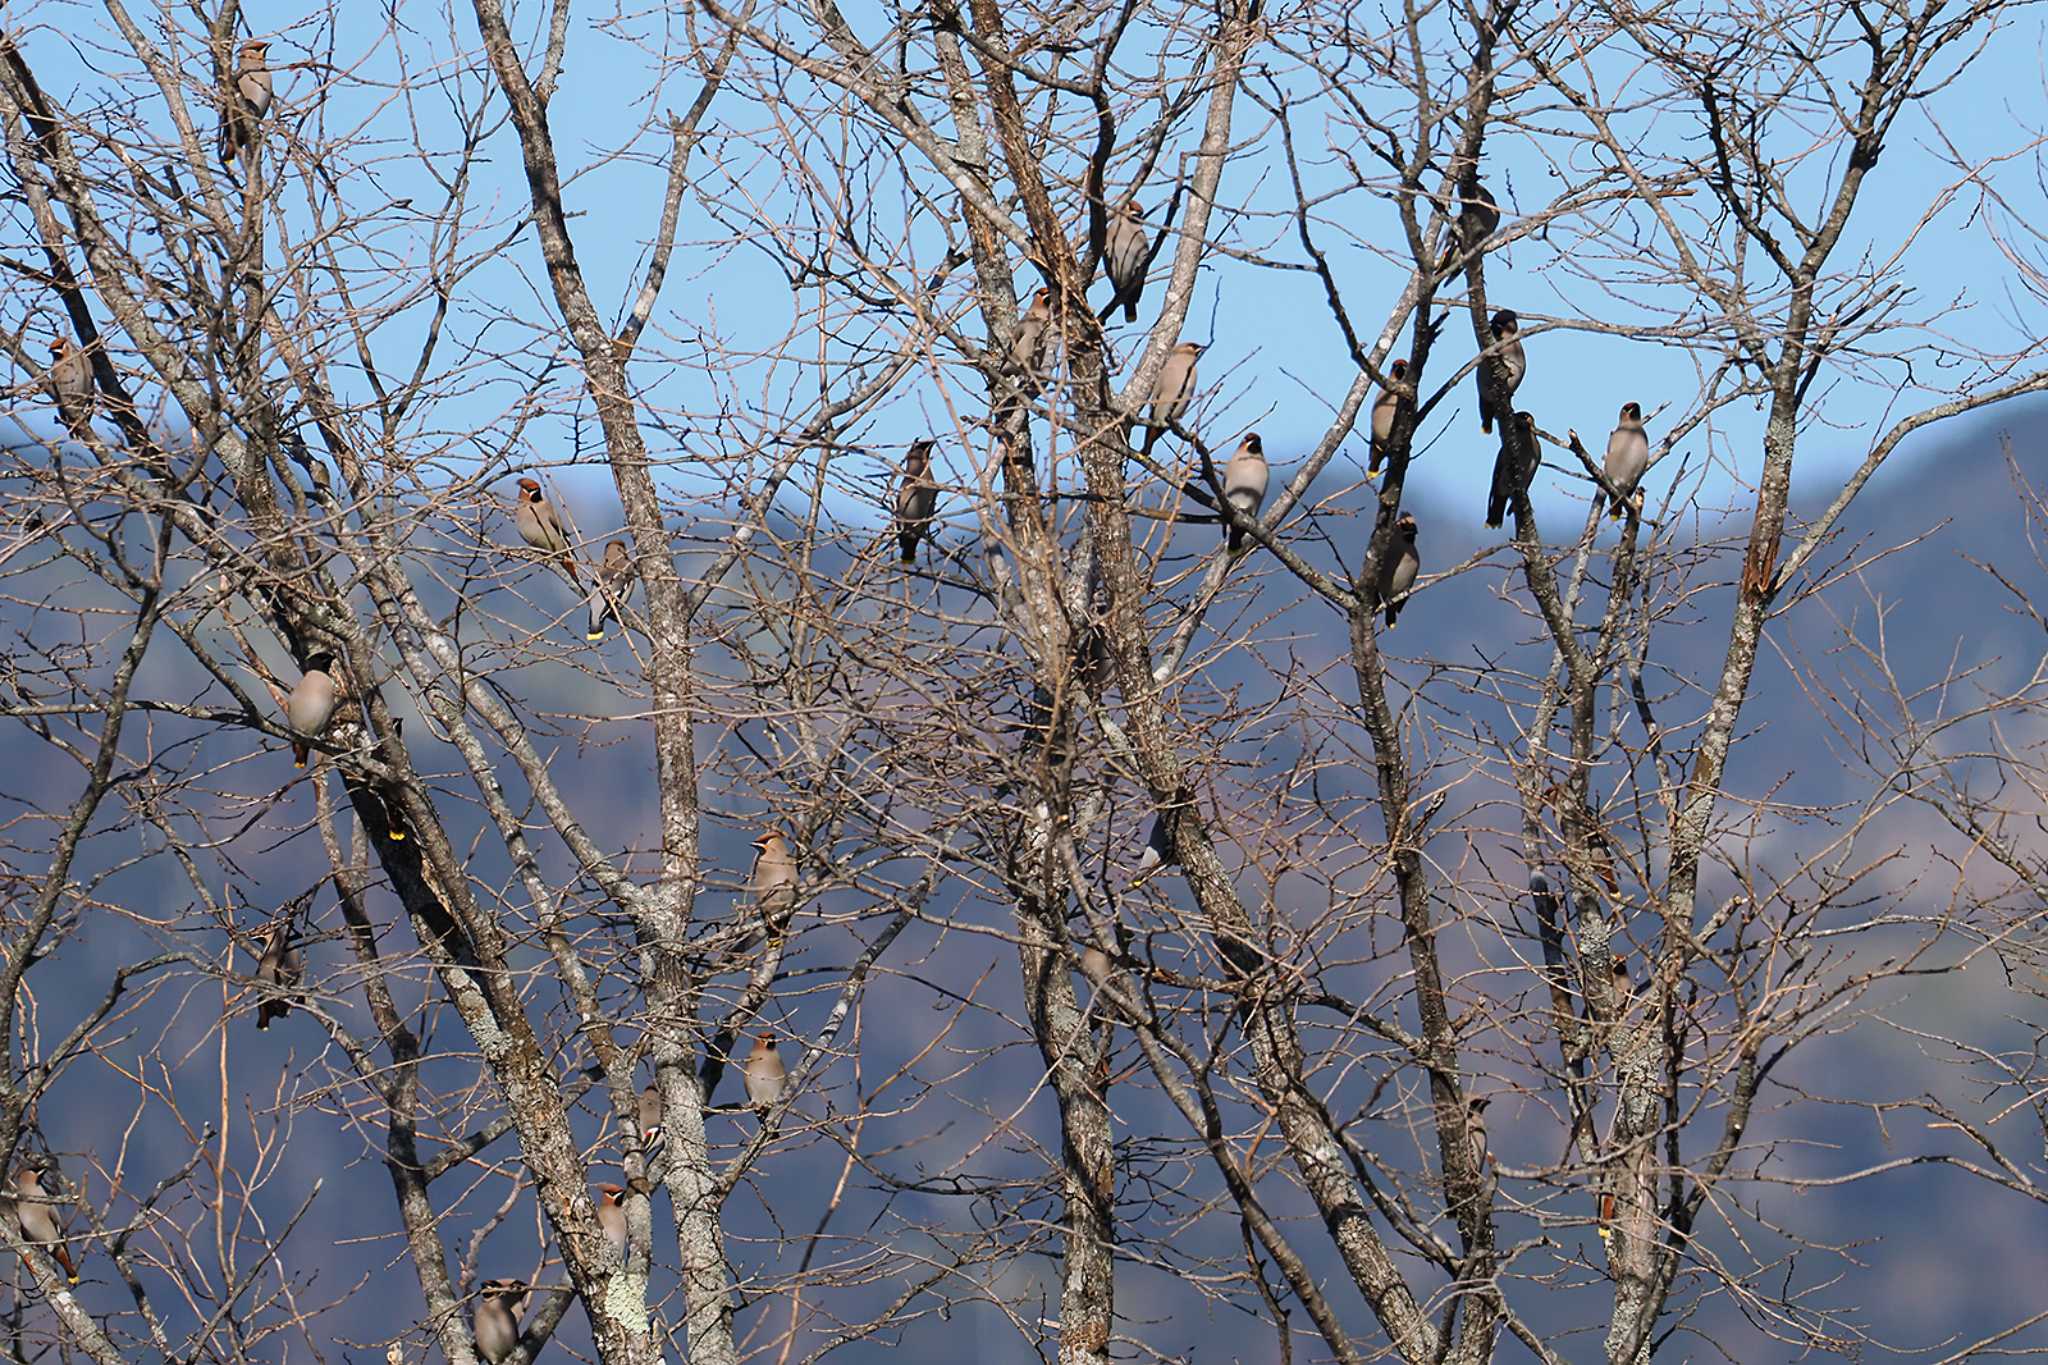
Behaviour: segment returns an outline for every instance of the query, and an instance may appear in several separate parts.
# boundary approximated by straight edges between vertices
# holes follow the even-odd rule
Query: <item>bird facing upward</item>
[[[756,906],[771,930],[778,932],[786,926],[796,904],[799,878],[798,862],[790,843],[780,830],[769,829],[752,842],[757,851],[750,885]]]
[[[257,126],[270,110],[274,92],[273,75],[267,66],[268,42],[253,39],[243,43],[238,51],[233,94],[223,115],[220,133],[220,160],[225,167],[238,155],[254,148],[257,138]]]
[[[40,1181],[47,1167],[42,1158],[33,1156],[24,1161],[13,1177],[15,1192],[15,1215],[20,1234],[25,1240],[45,1244],[48,1252],[61,1266],[69,1282],[76,1285],[79,1278],[68,1249],[60,1240],[62,1234],[53,1199]]]
[[[1199,343],[1181,342],[1176,345],[1164,360],[1156,377],[1149,400],[1150,408],[1149,425],[1142,452],[1148,455],[1160,437],[1188,412],[1197,383],[1197,361],[1206,348]]]

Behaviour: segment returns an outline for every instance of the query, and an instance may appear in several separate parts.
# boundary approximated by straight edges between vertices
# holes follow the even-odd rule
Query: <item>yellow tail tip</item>
[[[392,843],[406,842],[407,836],[403,831],[394,829],[390,832],[389,838]]]
[[[607,637],[604,631],[586,632],[586,642],[600,642]]]

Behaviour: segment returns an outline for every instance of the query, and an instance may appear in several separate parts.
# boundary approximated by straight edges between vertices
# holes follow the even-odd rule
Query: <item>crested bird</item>
[[[1610,516],[1616,520],[1622,519],[1624,503],[1648,468],[1649,448],[1640,405],[1632,400],[1621,407],[1618,425],[1610,435],[1602,470],[1614,491],[1610,498]]]
[[[764,1031],[758,1038],[743,1063],[743,1081],[749,1103],[753,1108],[767,1110],[781,1101],[786,1086],[787,1070],[777,1051],[776,1039],[772,1031]]]
[[[1383,387],[1376,399],[1371,414],[1371,435],[1368,479],[1376,478],[1385,458],[1402,398],[1392,387]],[[1404,357],[1392,360],[1391,376],[1394,381],[1404,380],[1408,369],[1408,362]]]
[[[1510,422],[1503,423],[1490,486],[1486,524],[1490,530],[1502,526],[1506,512],[1516,498],[1527,494],[1541,457],[1532,413],[1517,410]]]
[[[538,481],[530,477],[522,477],[517,482],[519,492],[514,521],[522,540],[531,548],[558,559],[566,575],[580,593],[582,587],[567,537],[558,513],[544,495]]]
[[[1110,216],[1106,234],[1104,260],[1107,274],[1116,291],[1110,306],[1122,302],[1126,322],[1135,322],[1143,287],[1147,253],[1147,235],[1134,198],[1126,198]]]
[[[1042,287],[1035,291],[1032,301],[1020,318],[1013,339],[1010,359],[1025,373],[1035,375],[1039,370],[1046,332],[1051,320],[1052,290]]]
[[[25,1159],[14,1175],[14,1212],[21,1236],[28,1241],[45,1244],[48,1252],[64,1270],[69,1283],[76,1284],[79,1278],[69,1251],[61,1240],[62,1232],[53,1199],[40,1179],[49,1166],[41,1156],[32,1155]]]
[[[339,700],[339,689],[333,670],[333,654],[323,651],[309,656],[302,676],[289,695],[286,705],[286,716],[292,730],[307,740],[320,737],[332,718]],[[293,748],[295,767],[304,768],[310,755],[310,746],[302,741],[294,741]]]
[[[660,1137],[663,1125],[662,1120],[663,1108],[661,1095],[657,1083],[651,1082],[639,1093],[637,1114],[643,1145],[651,1148]]]
[[[780,932],[787,924],[796,905],[799,879],[799,863],[792,846],[780,830],[771,828],[755,839],[752,846],[757,850],[750,885],[755,904],[771,931]]]
[[[1377,605],[1384,607],[1386,626],[1391,629],[1395,627],[1399,612],[1418,575],[1420,565],[1417,544],[1417,522],[1411,513],[1403,512],[1396,523],[1393,536],[1386,548],[1379,570],[1377,589]]]
[[[1440,268],[1447,271],[1446,280],[1454,279],[1463,271],[1468,258],[1481,249],[1499,227],[1502,213],[1492,195],[1478,179],[1475,171],[1470,171],[1461,179],[1458,189],[1460,208],[1454,223],[1454,240]]]
[[[624,1204],[626,1188],[618,1184],[606,1183],[599,1186],[600,1198],[596,1207],[596,1214],[601,1230],[610,1246],[623,1264],[625,1260],[629,1237],[628,1222]]]
[[[613,539],[607,542],[603,557],[595,573],[595,581],[589,603],[589,623],[585,638],[592,643],[603,640],[608,615],[616,615],[615,599],[624,594],[632,566],[624,540]]]
[[[938,488],[930,472],[931,456],[935,443],[931,438],[920,438],[911,445],[905,453],[901,480],[895,502],[895,531],[903,565],[915,563],[918,541],[930,535],[930,526],[936,507]]]
[[[49,344],[52,358],[47,373],[47,381],[61,422],[68,435],[81,438],[89,434],[94,405],[95,391],[91,366],[87,354],[61,335],[53,338]]]
[[[1227,463],[1223,475],[1222,485],[1224,498],[1244,517],[1255,519],[1264,501],[1270,481],[1270,471],[1258,432],[1246,434]],[[1240,550],[1246,538],[1246,531],[1234,525],[1227,528],[1226,543],[1231,553]]]
[[[485,1280],[479,1290],[479,1299],[473,1314],[473,1327],[479,1355],[490,1365],[497,1365],[515,1350],[520,1340],[519,1322],[531,1296],[531,1287],[520,1281],[509,1279]]]
[[[1149,400],[1150,407],[1149,424],[1142,452],[1148,455],[1160,437],[1189,410],[1197,381],[1197,361],[1206,348],[1201,344],[1183,341],[1177,344],[1164,360],[1154,382]]]
[[[1496,353],[1506,375],[1506,395],[1511,402],[1527,371],[1527,358],[1520,336],[1518,315],[1511,309],[1501,309],[1490,319],[1489,328],[1497,349]],[[1484,360],[1476,377],[1479,395],[1478,406],[1484,434],[1492,434],[1495,413],[1488,396]]]
[[[288,1017],[294,1005],[304,1006],[304,995],[296,990],[303,979],[304,971],[303,957],[297,946],[295,932],[289,923],[272,923],[265,931],[255,979],[263,998],[258,1005],[256,1027],[260,1030],[267,1030],[272,1019]]]
[[[223,166],[229,166],[236,156],[256,146],[258,125],[271,109],[274,94],[273,75],[267,67],[266,57],[270,45],[267,41],[252,39],[241,44],[238,53],[232,93],[223,112],[220,129],[220,159]]]

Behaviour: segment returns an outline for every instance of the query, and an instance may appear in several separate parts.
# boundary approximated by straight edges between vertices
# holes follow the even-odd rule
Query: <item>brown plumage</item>
[[[1636,485],[1648,468],[1649,448],[1640,404],[1630,401],[1621,408],[1617,426],[1610,435],[1602,470],[1615,491],[1609,498],[1610,516],[1617,521],[1622,518],[1624,502],[1636,491]]]
[[[509,1279],[492,1279],[484,1282],[479,1291],[479,1299],[473,1315],[473,1325],[479,1356],[490,1365],[497,1365],[517,1348],[520,1338],[519,1322],[531,1295],[531,1288],[522,1282]]]
[[[304,673],[289,695],[286,705],[287,720],[294,731],[307,739],[319,738],[330,722],[339,701],[339,687],[333,672],[333,655],[327,652],[319,652],[308,659]],[[304,769],[310,756],[310,745],[295,741],[293,747],[295,766]]]
[[[256,974],[257,989],[263,997],[258,1004],[256,1024],[257,1030],[267,1030],[272,1019],[288,1017],[295,1005],[304,1007],[304,995],[295,989],[302,983],[304,971],[303,957],[296,944],[296,934],[288,923],[270,925],[265,932]]]
[[[63,1269],[69,1283],[77,1284],[79,1277],[68,1249],[61,1240],[62,1231],[50,1193],[42,1184],[41,1177],[48,1167],[41,1157],[32,1156],[24,1160],[13,1179],[15,1189],[14,1208],[18,1229],[25,1240],[41,1244]]]
[[[225,166],[230,165],[235,157],[255,147],[260,123],[272,106],[274,90],[273,76],[267,67],[268,42],[252,39],[242,44],[238,52],[232,92],[226,103],[220,127],[220,161]]]
[[[628,1221],[624,1205],[626,1191],[623,1186],[607,1183],[599,1186],[600,1197],[595,1211],[604,1236],[623,1265],[629,1239]]]
[[[1385,458],[1402,398],[1391,388],[1382,388],[1374,404],[1371,415],[1371,436],[1368,478],[1377,478]],[[1406,359],[1397,358],[1391,364],[1391,377],[1396,381],[1405,379],[1409,367]]]
[[[1189,410],[1197,385],[1197,362],[1206,347],[1194,342],[1181,342],[1176,345],[1164,360],[1155,380],[1149,399],[1149,425],[1142,451],[1148,456],[1160,437]]]
[[[1501,220],[1501,213],[1492,195],[1473,173],[1468,173],[1459,184],[1460,209],[1453,226],[1453,241],[1441,268],[1449,271],[1446,280],[1454,279],[1463,272],[1468,257],[1479,251],[1498,228]]]
[[[63,336],[57,336],[49,344],[52,358],[47,374],[47,382],[64,429],[73,437],[83,438],[89,434],[94,407],[95,389],[90,362],[86,354]]]
[[[1032,301],[1020,319],[1013,338],[1011,357],[1014,363],[1026,373],[1035,375],[1039,371],[1046,333],[1051,317],[1051,289],[1039,288],[1034,294]]]
[[[1511,401],[1527,372],[1527,357],[1521,340],[1518,315],[1511,309],[1501,309],[1491,318],[1489,326],[1498,358],[1506,374],[1506,395]],[[1475,376],[1478,389],[1478,404],[1483,433],[1491,435],[1496,414],[1489,399],[1483,360],[1479,371]]]
[[[637,1114],[643,1145],[652,1147],[662,1132],[662,1100],[658,1086],[651,1081],[639,1095]]]
[[[596,573],[596,581],[589,601],[589,623],[585,639],[594,643],[604,638],[607,615],[616,615],[615,601],[627,592],[632,566],[624,541],[615,539],[607,542],[604,555]]]
[[[544,495],[539,482],[529,476],[518,479],[518,502],[515,512],[515,523],[522,540],[530,547],[557,560],[566,575],[579,592],[582,587],[564,527],[556,510]]]
[[[1134,199],[1126,198],[1110,216],[1106,234],[1104,259],[1106,271],[1116,291],[1112,306],[1121,301],[1127,323],[1137,320],[1139,302],[1143,289],[1148,244],[1146,231]]]
[[[1222,489],[1225,500],[1244,517],[1255,519],[1267,494],[1270,480],[1270,468],[1258,433],[1252,432],[1245,435],[1223,470]],[[1232,553],[1241,549],[1247,537],[1245,531],[1234,526],[1227,528],[1226,545]]]
[[[1395,627],[1398,615],[1419,573],[1419,553],[1417,547],[1418,526],[1412,514],[1403,512],[1396,523],[1394,534],[1382,558],[1376,587],[1377,605],[1384,608],[1386,625],[1390,629]]]
[[[750,884],[756,906],[771,930],[779,932],[786,927],[796,905],[799,886],[799,863],[791,844],[779,830],[770,829],[752,842],[757,852]]]
[[[765,1110],[780,1102],[786,1086],[786,1068],[778,1053],[773,1032],[762,1032],[743,1063],[744,1086],[751,1107]]]
[[[895,502],[895,533],[899,544],[902,564],[914,564],[919,540],[929,537],[931,521],[935,512],[938,487],[930,473],[931,455],[935,442],[926,437],[914,442],[905,453],[902,476]]]
[[[1514,413],[1512,421],[1503,423],[1490,487],[1486,523],[1488,528],[1497,530],[1503,523],[1505,514],[1518,497],[1526,496],[1540,460],[1539,447],[1532,414],[1524,410]]]

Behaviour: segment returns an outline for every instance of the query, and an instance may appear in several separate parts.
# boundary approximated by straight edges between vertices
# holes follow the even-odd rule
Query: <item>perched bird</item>
[[[397,785],[379,785],[377,792],[385,813],[386,825],[386,836],[391,843],[403,843],[409,838],[409,827]],[[394,767],[393,760],[384,740],[380,738],[373,746],[372,755],[376,762],[387,769]],[[403,744],[403,717],[392,717],[393,738],[399,746]]]
[[[509,1279],[490,1279],[482,1284],[473,1317],[473,1325],[479,1356],[490,1365],[497,1365],[517,1348],[520,1337],[519,1322],[531,1296],[531,1288],[522,1282]]]
[[[920,438],[909,447],[904,458],[902,477],[895,503],[895,531],[901,553],[901,562],[906,565],[914,564],[918,542],[929,535],[931,521],[935,511],[938,488],[930,473],[931,455],[935,442],[929,438]]]
[[[273,101],[273,77],[265,62],[269,42],[253,39],[243,43],[239,49],[234,81],[234,91],[223,114],[220,131],[220,159],[223,166],[230,165],[236,156],[255,147],[259,122],[267,115]]]
[[[1143,449],[1148,456],[1160,437],[1188,411],[1197,383],[1197,362],[1206,347],[1194,342],[1181,342],[1176,345],[1163,362],[1154,383],[1150,399],[1149,427]]]
[[[1634,490],[1634,486],[1648,469],[1649,449],[1640,404],[1632,401],[1621,407],[1618,425],[1610,435],[1603,467],[1608,482],[1615,491],[1609,500],[1611,517],[1617,521],[1622,518],[1624,501]]]
[[[62,424],[69,435],[82,438],[89,434],[95,395],[93,375],[87,355],[62,336],[57,336],[48,344],[52,357],[46,378]]]
[[[61,1240],[62,1232],[50,1192],[42,1184],[40,1179],[49,1166],[43,1157],[32,1155],[25,1159],[14,1175],[14,1212],[21,1236],[28,1241],[45,1244],[48,1252],[64,1270],[69,1283],[77,1284],[79,1277],[68,1249]]]
[[[627,1217],[624,1205],[626,1191],[624,1186],[608,1183],[598,1186],[601,1197],[596,1208],[596,1215],[602,1231],[611,1247],[622,1263],[625,1259],[629,1236]]]
[[[596,581],[589,601],[589,623],[585,639],[594,642],[604,639],[606,616],[616,614],[615,599],[624,593],[632,568],[625,541],[614,539],[607,542],[603,558],[596,571]]]
[[[1393,537],[1386,549],[1380,567],[1377,588],[1377,605],[1384,607],[1386,624],[1389,629],[1394,628],[1400,610],[1418,575],[1420,565],[1417,544],[1417,522],[1411,513],[1403,512],[1396,523]]]
[[[1046,331],[1051,319],[1051,289],[1042,287],[1036,291],[1030,304],[1018,323],[1011,349],[1011,359],[1024,372],[1035,375],[1039,370]]]
[[[1167,811],[1163,810],[1157,814],[1149,832],[1146,846],[1140,856],[1139,871],[1146,872],[1176,860],[1174,845]]]
[[[1459,187],[1460,210],[1454,225],[1454,241],[1440,269],[1449,270],[1448,280],[1462,273],[1467,258],[1480,249],[1499,227],[1502,212],[1491,194],[1472,171],[1461,180]]]
[[[1116,292],[1111,305],[1122,302],[1126,322],[1134,322],[1138,315],[1138,305],[1143,288],[1148,245],[1146,232],[1134,198],[1126,198],[1111,215],[1107,226],[1105,246],[1105,268]]]
[[[779,1103],[783,1096],[787,1077],[786,1068],[778,1053],[773,1032],[762,1032],[742,1064],[744,1084],[750,1106],[765,1110]]]
[[[1269,465],[1264,455],[1260,436],[1255,432],[1247,433],[1227,463],[1223,475],[1223,495],[1232,506],[1246,518],[1255,518],[1267,493],[1270,477]],[[1247,534],[1235,525],[1227,530],[1227,548],[1233,552],[1240,550]]]
[[[1634,985],[1627,962],[1622,956],[1616,954],[1611,963],[1611,984],[1617,1006],[1625,1006],[1634,989]]]
[[[1527,493],[1540,460],[1539,450],[1533,415],[1525,411],[1517,411],[1511,422],[1503,423],[1490,488],[1486,524],[1489,529],[1498,529],[1514,499]]]
[[[1508,397],[1511,401],[1527,372],[1526,352],[1519,337],[1519,319],[1513,310],[1501,309],[1490,319],[1490,331],[1498,348],[1497,355],[1506,373]],[[1495,413],[1489,401],[1483,363],[1478,375],[1479,407],[1483,433],[1492,434]]]
[[[791,844],[779,830],[769,829],[751,844],[757,851],[750,884],[755,903],[771,930],[778,932],[786,926],[796,905],[799,879],[799,864]]]
[[[661,1136],[663,1107],[659,1088],[651,1081],[638,1096],[638,1118],[643,1145],[652,1147]]]
[[[1368,478],[1376,478],[1385,458],[1402,398],[1391,388],[1382,388],[1374,404],[1371,415],[1371,439]],[[1408,360],[1398,357],[1391,364],[1391,377],[1397,381],[1404,379],[1408,369]]]
[[[333,655],[323,651],[309,657],[304,672],[287,699],[286,713],[291,729],[307,739],[317,738],[324,732],[337,707],[339,691],[333,672]],[[293,742],[295,767],[304,768],[310,755],[310,746],[303,742]]]
[[[1114,973],[1114,960],[1111,955],[1093,944],[1083,946],[1078,956],[1080,968],[1085,979],[1099,986]]]
[[[519,499],[515,514],[515,522],[522,539],[527,545],[545,554],[558,557],[564,571],[574,586],[580,591],[581,585],[567,537],[558,513],[543,495],[540,484],[530,476],[518,479]]]
[[[1491,1102],[1491,1097],[1479,1096],[1468,1099],[1466,1124],[1474,1172],[1484,1173],[1488,1155],[1488,1140],[1483,1114]]]
[[[266,1031],[272,1019],[288,1017],[294,1005],[304,1006],[304,996],[296,990],[302,980],[304,972],[303,958],[296,944],[296,934],[288,923],[273,923],[265,932],[256,974],[258,988],[263,997],[258,1006],[256,1028]]]

